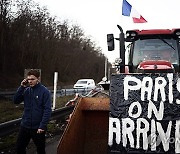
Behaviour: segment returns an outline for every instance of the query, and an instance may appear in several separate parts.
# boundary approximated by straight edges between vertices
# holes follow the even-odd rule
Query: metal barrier
[[[57,90],[57,96],[64,96],[73,95],[77,93],[79,93],[83,95],[85,95],[92,90],[88,89],[89,90],[84,89],[59,89],[61,90]],[[5,98],[7,98],[12,99],[14,95],[16,92],[17,91],[0,91],[0,97]],[[53,94],[54,90],[50,90],[51,94]]]
[[[12,133],[18,130],[20,125],[21,119],[23,118],[18,118],[20,119],[17,119],[6,122],[0,124],[0,137],[2,137]],[[74,105],[69,106],[58,109],[54,110],[52,113],[50,121],[51,120],[59,120],[65,117],[66,116],[67,116],[73,111],[74,107]]]

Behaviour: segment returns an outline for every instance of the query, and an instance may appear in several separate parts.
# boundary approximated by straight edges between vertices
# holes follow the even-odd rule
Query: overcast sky
[[[57,16],[61,20],[68,19],[71,23],[78,24],[84,31],[86,36],[90,36],[92,40],[96,42],[97,46],[101,47],[104,53],[107,57],[110,62],[114,62],[115,58],[119,57],[119,51],[118,42],[116,42],[116,47],[115,51],[108,52],[107,50],[106,35],[109,33],[114,33],[115,37],[118,37],[119,33],[117,26],[117,24],[121,25],[124,30],[131,29],[135,29],[168,28],[180,28],[180,0],[127,0],[138,13],[142,15],[148,22],[141,24],[133,23],[131,17],[126,17],[122,16],[122,0],[33,0],[41,5],[39,6],[46,6],[49,11],[53,16]]]

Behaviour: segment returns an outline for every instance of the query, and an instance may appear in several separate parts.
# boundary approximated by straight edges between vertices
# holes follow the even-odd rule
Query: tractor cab
[[[127,64],[129,68],[129,72],[134,73],[151,73],[155,72],[162,73],[170,73],[179,72],[179,43],[179,39],[180,29],[174,29],[172,30],[146,30],[138,31],[140,30],[128,31],[126,33],[126,42],[130,42],[129,46],[126,49],[126,57],[127,61],[126,64]]]
[[[119,65],[121,70],[119,71],[122,73],[156,73],[170,73],[179,72],[180,70],[180,60],[180,50],[179,44],[180,42],[180,29],[163,29],[141,30],[128,30],[125,36],[122,29],[118,24],[118,28],[120,29],[120,33],[119,38],[114,38],[113,34],[108,34],[107,36],[108,50],[110,51],[114,50],[114,39],[118,40],[120,43],[120,58],[121,62]],[[129,43],[126,48],[126,53],[125,51],[125,47],[126,43]]]

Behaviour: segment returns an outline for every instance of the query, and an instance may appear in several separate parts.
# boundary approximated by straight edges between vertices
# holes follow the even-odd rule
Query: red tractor
[[[110,82],[110,93],[109,97],[84,97],[80,99],[76,105],[71,118],[65,131],[61,138],[57,149],[57,153],[62,154],[76,153],[79,154],[103,154],[108,153],[112,154],[119,153],[125,154],[130,153],[180,153],[180,106],[180,75],[178,74],[180,70],[180,49],[179,45],[180,35],[180,29],[173,29],[140,30],[128,30],[125,38],[122,27],[118,26],[120,33],[119,38],[114,38],[113,34],[107,34],[108,51],[114,50],[114,39],[118,40],[120,45],[120,58],[117,67],[119,74],[112,74]],[[125,49],[126,42],[127,43],[126,52]]]
[[[179,64],[179,55],[180,51],[179,50],[180,29],[163,29],[141,30],[128,30],[126,33],[126,38],[124,38],[124,34],[122,29],[119,25],[118,27],[121,31],[120,36],[120,38],[115,38],[120,41],[120,54],[121,62],[120,64],[121,72],[132,73],[170,73],[179,72],[180,69]],[[114,49],[114,38],[113,34],[109,34],[107,35],[108,47],[109,51],[115,50]],[[124,46],[125,42],[129,44],[126,49],[126,53],[125,51],[125,47]],[[126,68],[125,65],[125,60],[126,62]]]

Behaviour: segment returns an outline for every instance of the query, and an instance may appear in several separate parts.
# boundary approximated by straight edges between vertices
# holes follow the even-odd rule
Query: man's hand
[[[27,87],[28,83],[28,81],[29,80],[25,79],[21,82],[21,86],[26,87]]]
[[[42,129],[38,129],[37,132],[37,134],[40,134],[44,132],[44,130]]]

